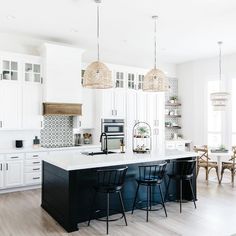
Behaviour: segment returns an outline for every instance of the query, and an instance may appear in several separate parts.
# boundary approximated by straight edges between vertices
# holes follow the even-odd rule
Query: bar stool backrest
[[[164,162],[164,163],[152,165],[139,166],[139,180],[158,180],[156,179],[162,180],[165,174],[166,166],[167,166],[167,162]]]
[[[196,163],[196,160],[176,160],[172,161],[172,173],[179,176],[188,176],[193,175]]]
[[[123,167],[125,168],[113,169],[103,169],[97,170],[97,185],[100,186],[123,186],[125,179],[126,174],[128,167]]]

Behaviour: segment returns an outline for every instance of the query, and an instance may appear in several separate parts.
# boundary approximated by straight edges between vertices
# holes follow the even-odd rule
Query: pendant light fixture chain
[[[100,1],[96,1],[97,3],[97,60],[100,61],[100,5],[98,4],[102,3]]]
[[[154,21],[154,67],[156,70],[157,66],[157,22],[158,16],[154,16],[152,17]]]
[[[219,78],[221,82],[222,76],[222,50],[221,49],[222,45],[222,41],[220,41],[218,42],[219,48]]]

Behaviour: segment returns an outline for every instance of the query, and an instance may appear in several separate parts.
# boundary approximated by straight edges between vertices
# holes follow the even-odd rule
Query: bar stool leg
[[[95,204],[97,195],[97,193],[96,191],[93,197],[91,208],[89,217],[88,226],[90,225],[90,222],[92,218],[94,211]]]
[[[151,211],[152,207],[152,186],[150,186],[149,189],[149,199],[150,197],[149,208]]]
[[[108,235],[108,230],[109,224],[108,226],[109,222],[109,191],[107,194],[107,214],[106,221],[107,233]]]
[[[149,206],[150,202],[149,204],[150,200],[149,191],[149,186],[147,186],[147,200],[146,213],[146,222],[148,222],[149,210]]]
[[[169,187],[171,179],[172,178],[169,178],[166,189],[165,196],[164,200],[167,201],[169,192]]]
[[[192,194],[194,205],[196,210],[196,205],[194,192],[193,189],[191,180],[189,180],[189,182]]]
[[[167,217],[167,213],[164,201],[162,190],[160,185],[159,184],[159,189],[161,197],[162,204],[165,212],[166,217]]]
[[[182,213],[182,179],[180,179],[180,213]]]
[[[132,213],[130,214],[133,214],[135,206],[136,206],[137,197],[140,185],[139,183],[136,190],[135,198],[133,204]]]
[[[125,210],[122,196],[121,192],[120,191],[118,192],[121,205],[122,209],[122,213],[125,221],[126,226],[128,226],[126,217],[125,212]]]

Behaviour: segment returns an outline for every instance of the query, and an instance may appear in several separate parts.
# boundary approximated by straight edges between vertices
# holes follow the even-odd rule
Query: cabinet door
[[[0,162],[0,189],[4,187],[4,174],[3,167],[4,163],[2,162]]]
[[[103,104],[102,107],[103,110],[102,115],[104,117],[110,117],[114,115],[115,115],[114,108],[114,104],[113,89],[106,89],[108,90],[104,90],[102,94],[103,98],[102,103]]]
[[[23,103],[22,107],[23,113],[22,111],[23,118],[23,122],[22,122],[24,130],[25,129],[41,129],[42,127],[42,87],[40,83],[36,84],[38,83],[25,82],[23,85]]]
[[[0,122],[1,120],[0,127],[2,129],[19,129],[21,124],[21,114],[20,103],[21,105],[20,98],[20,90],[19,83],[15,81],[5,81],[1,80],[0,85]]]
[[[147,112],[146,97],[146,93],[140,91],[138,92],[137,93],[137,105],[136,103],[137,111],[137,119],[140,123],[140,121],[145,121],[143,122],[147,121]]]
[[[6,163],[5,180],[5,186],[8,187],[20,186],[23,185],[23,160],[18,160],[20,161],[10,161]]]
[[[89,129],[94,128],[94,105],[95,107],[94,101],[94,97],[93,99],[94,94],[92,90],[90,89],[83,88],[82,91],[83,96],[82,115],[80,121],[81,119],[81,127],[84,129]]]
[[[130,150],[132,150],[132,140],[133,140],[132,136],[133,128],[136,122],[137,118],[136,113],[137,115],[136,106],[136,91],[129,90],[128,92],[127,90],[126,100],[127,98],[126,105],[126,140],[125,142],[127,151]]]
[[[125,118],[126,110],[126,94],[125,90],[121,89],[115,89],[114,92],[113,96],[114,98],[114,112],[113,110],[114,115],[120,117]]]

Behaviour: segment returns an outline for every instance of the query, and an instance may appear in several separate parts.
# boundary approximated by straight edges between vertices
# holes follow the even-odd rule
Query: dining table
[[[211,149],[208,153],[208,157],[213,160],[217,161],[218,165],[219,174],[221,174],[222,166],[222,161],[229,161],[233,155],[233,151],[226,151],[228,152],[224,151],[220,152],[221,151],[211,151]],[[221,184],[221,180],[220,179],[219,184]]]

